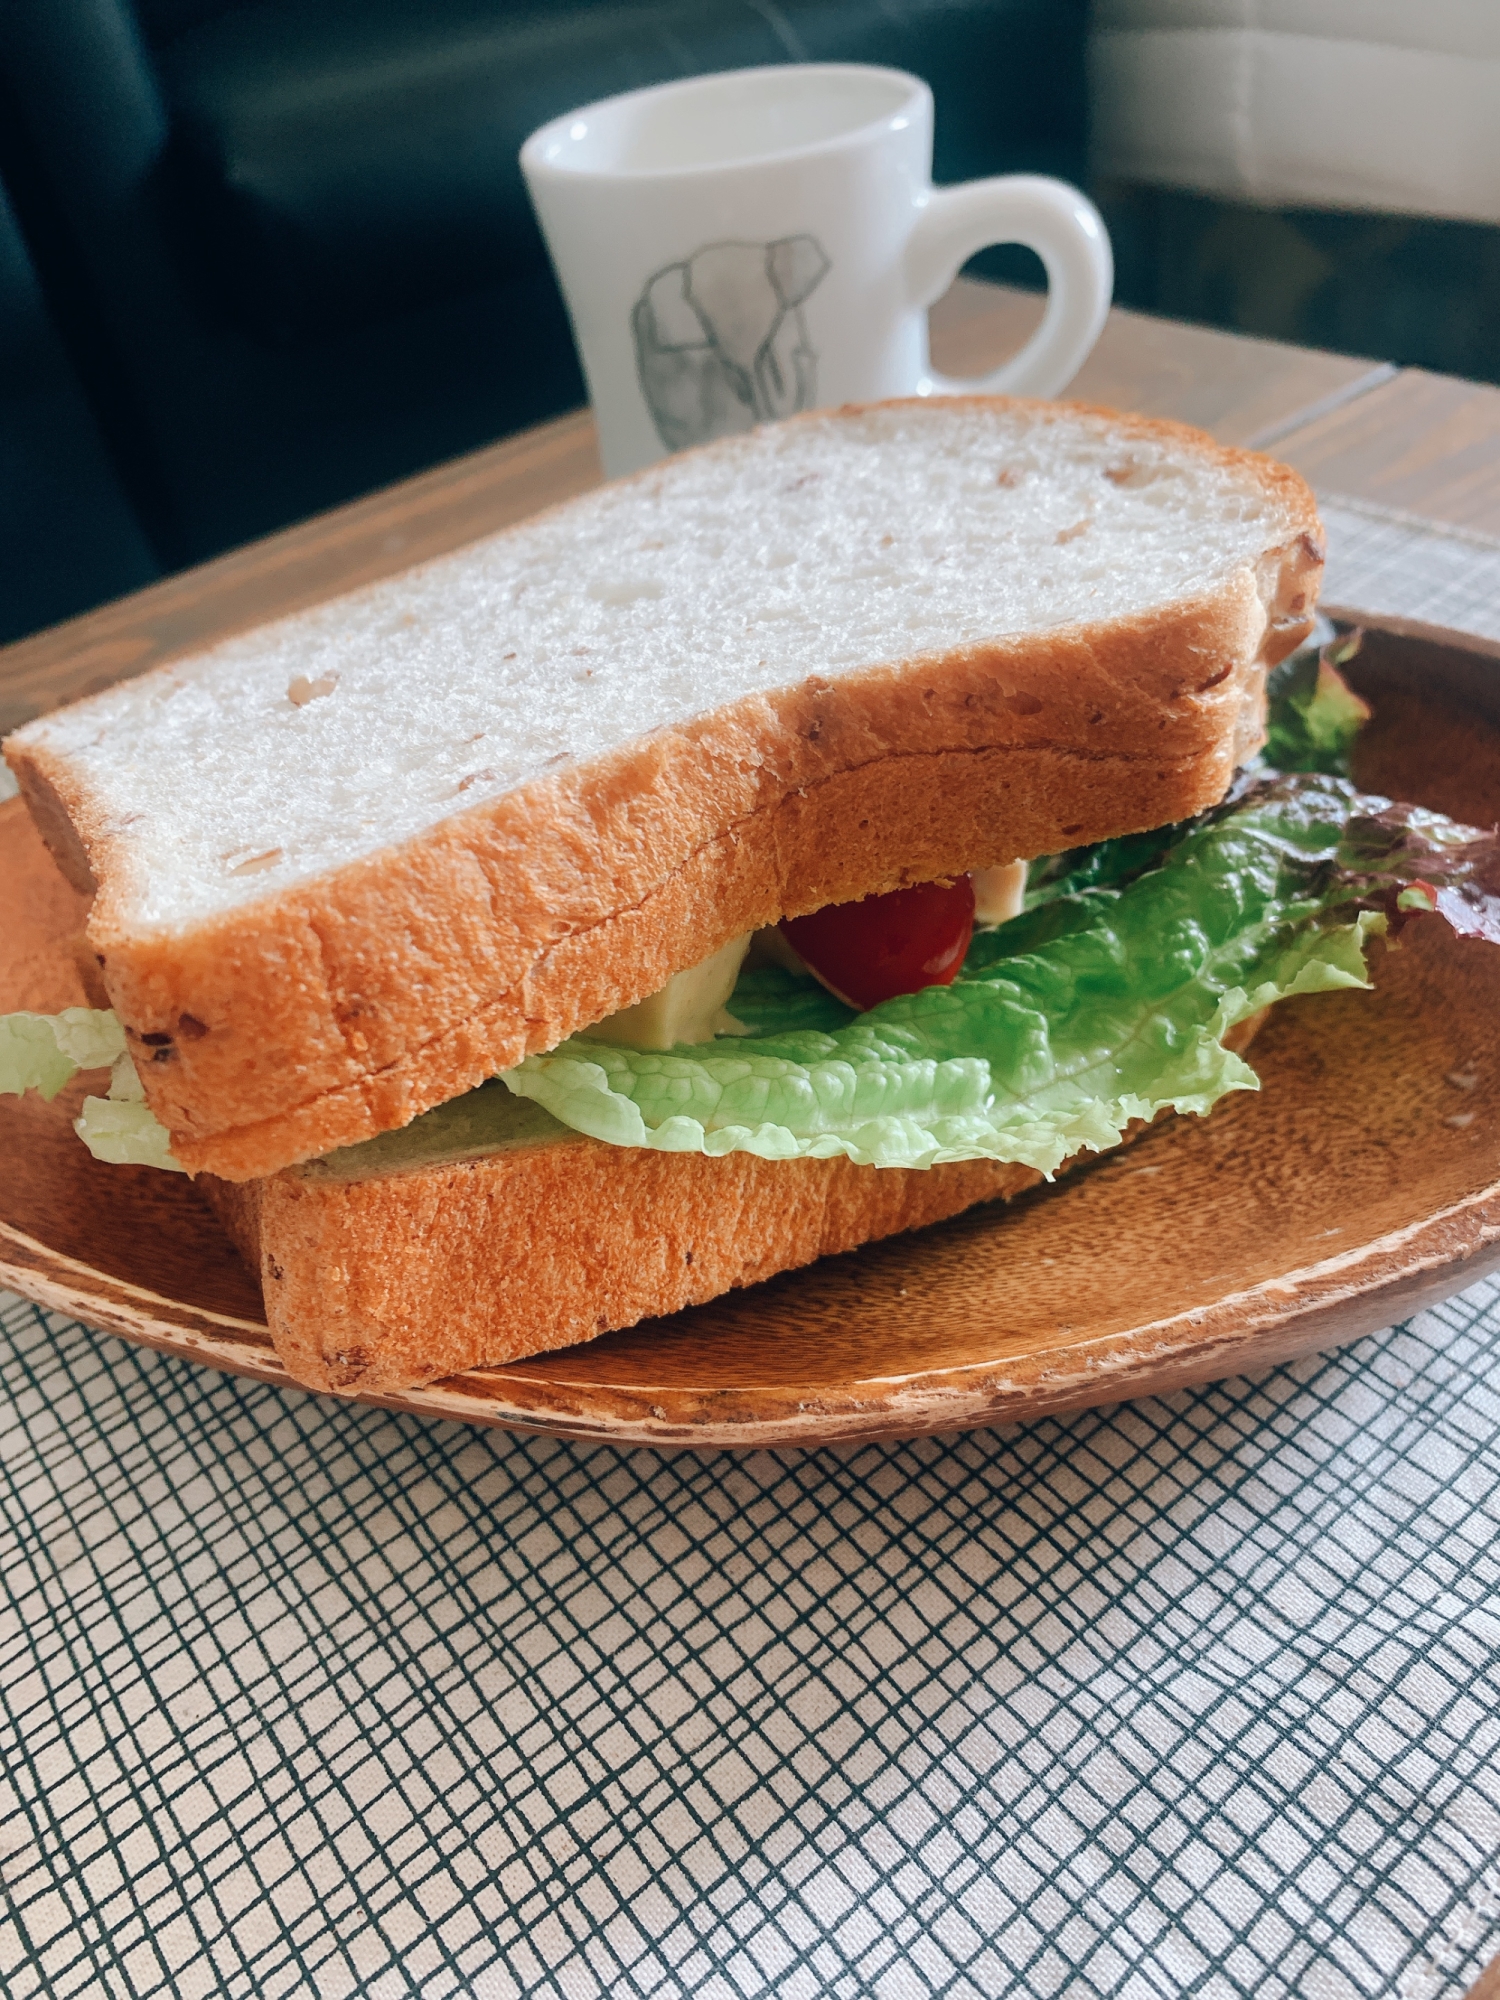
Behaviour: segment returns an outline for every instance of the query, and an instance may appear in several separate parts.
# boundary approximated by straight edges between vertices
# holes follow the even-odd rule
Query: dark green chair
[[[516,167],[519,143],[542,120],[595,97],[702,70],[804,59],[863,60],[922,73],[936,90],[939,179],[1019,169],[1083,175],[1085,0],[541,0],[522,7],[484,0],[10,0],[0,12],[0,150],[45,281],[150,539],[167,568],[192,561],[576,405],[584,395],[566,319]]]

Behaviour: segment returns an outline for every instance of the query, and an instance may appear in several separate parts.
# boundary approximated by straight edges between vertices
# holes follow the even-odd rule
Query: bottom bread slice
[[[406,1129],[256,1181],[231,1184],[203,1174],[197,1180],[262,1285],[268,1323],[279,1356],[293,1378],[313,1389],[358,1394],[394,1393],[479,1365],[496,1365],[592,1339],[869,1242],[949,1217],[982,1201],[1012,1198],[1044,1178],[1027,1167],[979,1160],[916,1170],[861,1167],[845,1159],[772,1161],[741,1153],[718,1158],[613,1146],[582,1136],[494,1082],[426,1115]],[[1225,1038],[1243,1050],[1259,1025],[1259,1015]]]
[[[361,1393],[395,1392],[481,1364],[498,1364],[594,1338],[891,1234],[944,1218],[985,1199],[1016,1194],[1042,1177],[1028,1168],[977,1160],[923,1171],[859,1167],[844,1159],[768,1161],[743,1153],[717,1158],[613,1146],[576,1134],[527,1105],[541,1129],[484,1152],[348,1173],[337,1155],[246,1184],[198,1178],[237,1246],[260,1277],[271,1336],[290,1375],[313,1389]]]

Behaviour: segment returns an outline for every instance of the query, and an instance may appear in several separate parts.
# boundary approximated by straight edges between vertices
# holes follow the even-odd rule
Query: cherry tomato
[[[953,981],[969,948],[975,913],[975,895],[970,877],[950,883],[928,883],[825,908],[781,923],[781,930],[808,967],[836,995],[862,1011],[886,999]]]

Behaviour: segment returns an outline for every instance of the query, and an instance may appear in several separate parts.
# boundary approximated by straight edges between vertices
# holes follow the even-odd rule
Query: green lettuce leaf
[[[91,1097],[85,1098],[80,1116],[74,1121],[74,1130],[95,1158],[111,1164],[138,1164],[181,1173],[185,1171],[170,1153],[170,1136],[143,1100]]]
[[[741,1150],[770,1158],[843,1156],[863,1165],[919,1167],[978,1157],[1020,1163],[1051,1173],[1076,1151],[1116,1145],[1129,1124],[1168,1109],[1204,1113],[1228,1091],[1259,1087],[1251,1067],[1222,1044],[1228,1029],[1265,1005],[1294,994],[1368,985],[1363,953],[1368,936],[1404,919],[1403,892],[1457,920],[1457,927],[1500,942],[1500,900],[1484,884],[1493,841],[1435,816],[1361,797],[1345,780],[1310,775],[1252,780],[1120,886],[1057,887],[1011,923],[977,936],[958,980],[854,1014],[812,981],[768,967],[743,978],[729,1006],[750,1037],[658,1054],[574,1039],[505,1073],[506,1085],[575,1129],[616,1144],[718,1155]]]
[[[0,1094],[18,1094],[34,1088],[49,1102],[81,1070],[110,1068],[127,1052],[124,1033],[113,1011],[74,1007],[52,1016],[22,1011],[0,1017]]]
[[[1137,834],[1129,835],[1034,860],[1028,870],[1025,904],[1028,910],[1066,895],[1078,894],[1090,889],[1118,889],[1155,867],[1200,821],[1192,820]]]
[[[1356,737],[1371,713],[1367,704],[1352,690],[1339,670],[1360,650],[1362,635],[1358,630],[1336,637],[1324,620],[1325,640],[1299,649],[1270,673],[1267,686],[1268,705],[1267,740],[1260,757],[1263,765],[1278,771],[1350,776],[1350,760]]]
[[[95,1157],[113,1164],[144,1164],[179,1172],[185,1171],[171,1155],[169,1134],[150,1111],[119,1020],[112,1011],[71,1008],[53,1016],[21,1011],[0,1017],[0,1094],[19,1094],[34,1088],[48,1102],[81,1071],[110,1070],[108,1097],[87,1097],[73,1127]]]

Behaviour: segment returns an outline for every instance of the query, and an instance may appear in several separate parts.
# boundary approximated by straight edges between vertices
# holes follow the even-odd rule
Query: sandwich
[[[1425,912],[1500,943],[1487,835],[1358,793],[1334,766],[1358,708],[1326,658],[1287,691],[1278,716],[1282,770],[1264,765],[1268,678],[1311,632],[1323,550],[1313,497],[1294,472],[1181,427],[1069,405],[963,398],[815,413],[685,454],[434,562],[169,665],[25,726],[4,747],[39,830],[88,907],[83,949],[98,1006],[0,1019],[0,1089],[57,1090],[81,1068],[111,1072],[76,1123],[100,1156],[194,1174],[261,1279],[272,1336],[290,1373],[313,1388],[376,1394],[579,1341],[1035,1184],[1173,1112],[1205,1113],[1228,1091],[1256,1086],[1243,1049],[1265,1007],[1288,995],[1366,984],[1370,940]]]

